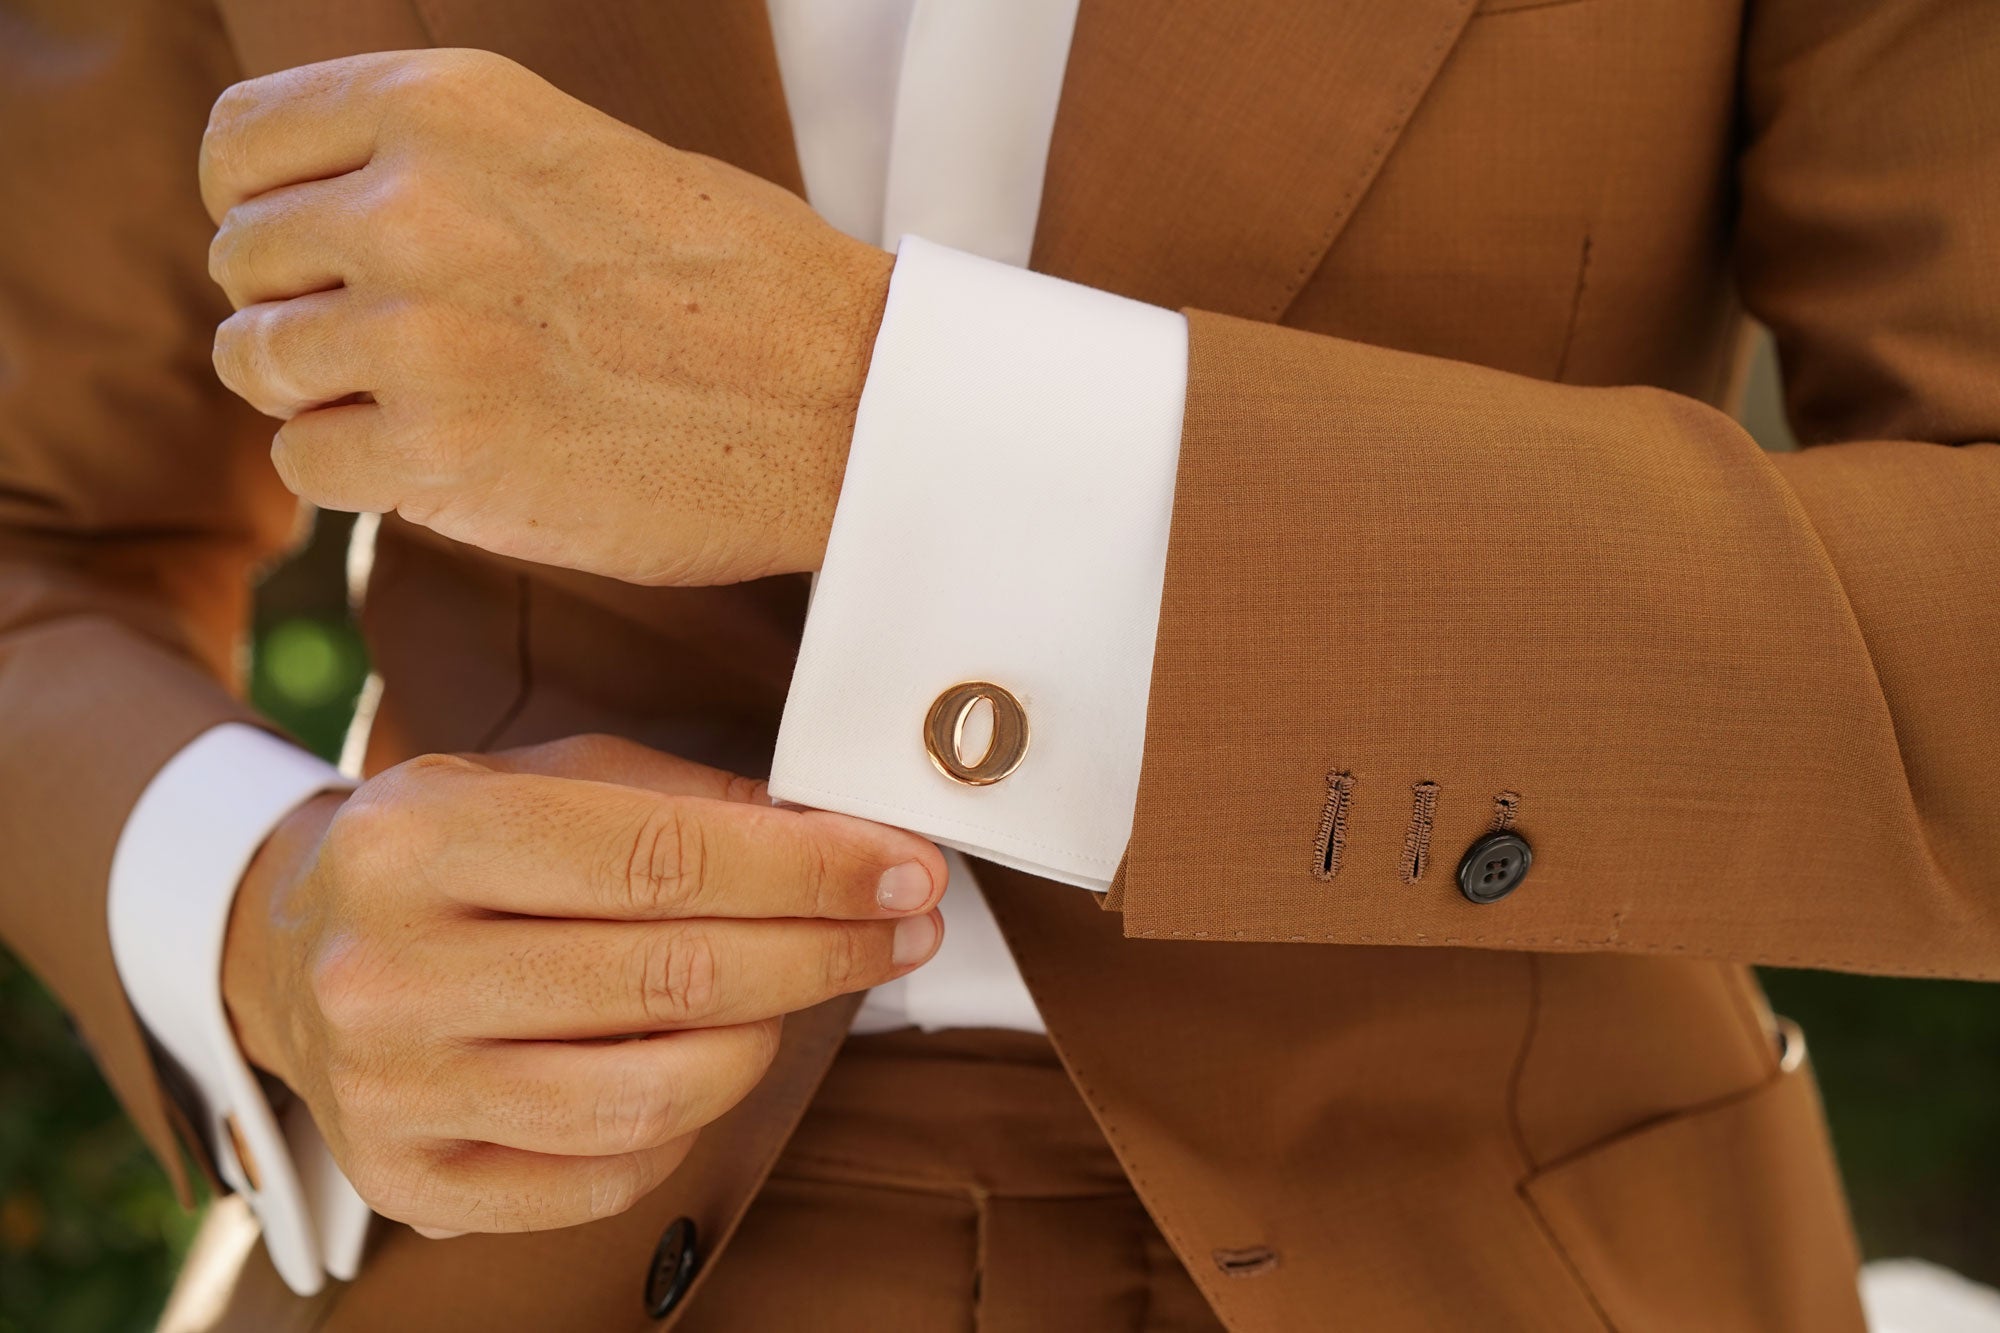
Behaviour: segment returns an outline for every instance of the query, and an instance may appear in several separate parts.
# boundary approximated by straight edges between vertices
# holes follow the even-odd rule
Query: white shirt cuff
[[[319,1290],[327,1274],[351,1279],[358,1267],[370,1212],[339,1171],[302,1102],[289,1106],[281,1124],[237,1045],[220,990],[223,947],[236,887],[254,855],[285,816],[316,793],[352,786],[333,766],[253,726],[229,722],[203,733],[174,756],[150,782],[128,817],[113,856],[108,907],[111,942],[121,981],[142,1024],[195,1084],[209,1121],[203,1126],[224,1180],[247,1199],[260,1220],[273,1264],[291,1289],[304,1296]]]
[[[1179,446],[1187,366],[1186,320],[1177,313],[905,237],[857,417],[848,467],[780,729],[770,786],[774,797],[903,826],[970,854],[1092,889],[1106,889],[1129,838],[1136,798]],[[993,681],[1019,698],[1028,716],[1030,747],[1017,772],[990,787],[960,786],[930,763],[922,728],[933,701],[953,684]]]

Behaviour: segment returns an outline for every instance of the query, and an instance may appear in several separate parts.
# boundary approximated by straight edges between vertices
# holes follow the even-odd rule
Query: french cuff
[[[112,950],[121,981],[141,1023],[190,1081],[202,1102],[195,1128],[207,1136],[221,1177],[248,1200],[258,1217],[274,1267],[293,1291],[310,1296],[328,1276],[349,1279],[357,1271],[370,1213],[336,1166],[304,1105],[295,1101],[278,1116],[239,1049],[224,1005],[220,983],[224,941],[237,884],[257,851],[284,816],[317,793],[353,785],[325,762],[253,726],[229,722],[202,733],[170,759],[144,790],[121,831],[110,871],[108,911]]]
[[[845,477],[778,736],[770,787],[775,798],[899,825],[972,855],[1098,891],[1108,887],[1133,825],[1188,372],[1186,322],[1180,314],[910,238],[903,238],[859,410]]]

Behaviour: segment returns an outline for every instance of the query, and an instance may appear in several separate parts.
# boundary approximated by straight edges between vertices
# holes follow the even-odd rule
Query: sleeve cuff
[[[900,825],[973,855],[1100,891],[1108,886],[1132,829],[1175,480],[1187,367],[1186,321],[1178,314],[908,237],[903,241],[859,410],[847,470],[778,739],[770,788],[777,798]],[[932,704],[955,684],[992,681],[1018,698],[1027,716],[1029,751],[1015,773],[989,786],[963,786],[930,763],[922,734]]]
[[[197,1128],[208,1135],[220,1173],[258,1214],[273,1264],[292,1290],[305,1296],[319,1290],[327,1273],[346,1279],[356,1271],[370,1213],[335,1166],[304,1105],[296,1103],[278,1118],[237,1045],[221,994],[222,952],[233,899],[241,876],[269,834],[291,810],[322,791],[352,786],[334,767],[253,726],[230,722],[204,732],[175,755],[151,781],[127,818],[113,856],[108,907],[112,949],[122,984],[141,1023],[192,1082],[204,1102]]]

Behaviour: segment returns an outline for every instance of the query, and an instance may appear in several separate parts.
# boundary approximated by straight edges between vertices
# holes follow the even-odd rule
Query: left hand
[[[237,310],[217,331],[215,365],[225,385],[283,424],[272,443],[274,464],[295,493],[326,508],[396,512],[445,536],[502,554],[648,584],[720,583],[819,567],[893,258],[834,230],[793,194],[723,163],[673,149],[579,102],[512,61],[486,52],[447,50],[362,55],[294,69],[232,86],[217,102],[201,150],[202,195],[219,226],[209,268]]]

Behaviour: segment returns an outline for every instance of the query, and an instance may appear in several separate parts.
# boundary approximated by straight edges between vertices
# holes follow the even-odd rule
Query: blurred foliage
[[[2000,1285],[2000,985],[1972,982],[1861,977],[1830,973],[1764,969],[1760,975],[1774,1008],[1804,1026],[1864,1251],[1871,1258],[1915,1256],[1939,1262],[1986,1283]]]
[[[0,951],[0,1333],[112,1333],[149,1328],[196,1219],[181,1210],[59,1011],[27,973]]]
[[[182,1211],[63,1015],[38,983],[0,948],[0,1333],[140,1333],[151,1328],[199,1217]],[[249,691],[257,706],[315,752],[335,758],[367,668],[366,652],[348,614],[340,574],[348,521],[329,517],[309,547],[261,587]]]
[[[343,621],[311,616],[298,616],[276,621],[260,636],[254,657],[251,698],[261,712],[279,722],[293,736],[322,756],[337,760],[361,683],[367,674],[367,654],[358,634]]]
[[[1990,1283],[2000,1283],[2000,986],[1785,971],[1763,974],[1774,1008],[1804,1025],[1865,1250],[1870,1258],[1917,1254]],[[180,1212],[72,1033],[42,989],[0,950],[0,1333],[134,1333],[149,1328],[195,1220]],[[348,523],[328,515],[312,545],[261,588],[251,693],[258,706],[319,753],[334,756],[366,669],[365,651],[348,617],[341,568]],[[1768,352],[1761,352],[1743,416],[1767,447],[1786,448]]]

